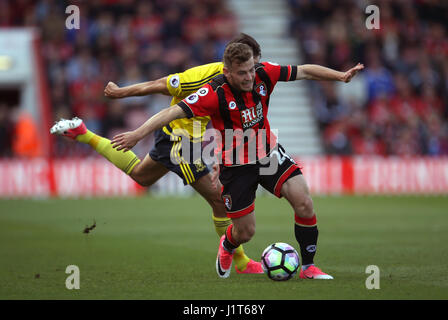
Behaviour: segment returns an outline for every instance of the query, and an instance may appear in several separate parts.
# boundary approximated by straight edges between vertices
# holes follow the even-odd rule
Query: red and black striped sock
[[[233,244],[235,243],[232,237],[232,234],[233,224],[230,224],[226,230],[225,234],[225,238],[223,242],[223,248],[232,253],[238,246],[238,245]]]
[[[313,263],[314,256],[317,248],[318,232],[316,216],[315,214],[312,218],[302,218],[295,214],[295,236],[298,243],[299,243],[302,261],[302,265],[308,265]]]

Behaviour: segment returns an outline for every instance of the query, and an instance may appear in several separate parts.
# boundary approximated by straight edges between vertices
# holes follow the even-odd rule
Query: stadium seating
[[[344,70],[358,62],[365,63],[366,69],[350,84],[308,82],[308,86],[312,93],[313,108],[323,137],[326,153],[344,155],[364,155],[435,156],[448,154],[448,43],[446,21],[448,10],[446,3],[430,1],[380,1],[380,29],[367,30],[365,23],[367,16],[363,2],[352,0],[338,1],[336,6],[330,1],[311,1],[289,0],[291,15],[290,32],[296,39],[302,49],[305,61]]]

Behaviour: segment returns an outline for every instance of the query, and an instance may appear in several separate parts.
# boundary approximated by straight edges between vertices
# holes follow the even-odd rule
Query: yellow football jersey
[[[223,62],[217,62],[191,68],[181,73],[172,74],[167,77],[167,87],[173,98],[170,105],[175,105],[186,97],[200,89],[203,85],[207,84],[211,79],[223,72]],[[205,131],[207,125],[210,120],[210,117],[194,117],[190,119],[185,118],[172,121],[169,125],[164,127],[163,131],[168,134],[172,134],[173,130],[177,133],[190,137],[194,140],[201,139]]]

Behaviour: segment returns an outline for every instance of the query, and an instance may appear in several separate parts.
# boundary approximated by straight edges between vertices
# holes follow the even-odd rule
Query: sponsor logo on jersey
[[[242,125],[244,129],[249,128],[260,122],[263,118],[263,108],[261,103],[259,102],[256,106],[251,108],[245,109],[240,111],[241,115]]]
[[[171,87],[175,88],[179,88],[178,87],[180,83],[179,76],[177,75],[175,75],[171,77],[169,82],[171,86]]]

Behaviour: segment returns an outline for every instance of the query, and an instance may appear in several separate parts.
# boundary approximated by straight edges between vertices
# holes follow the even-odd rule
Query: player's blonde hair
[[[254,56],[251,48],[247,45],[242,43],[232,43],[227,46],[224,52],[223,58],[224,66],[229,69],[230,69],[233,63],[241,64],[247,61]]]

